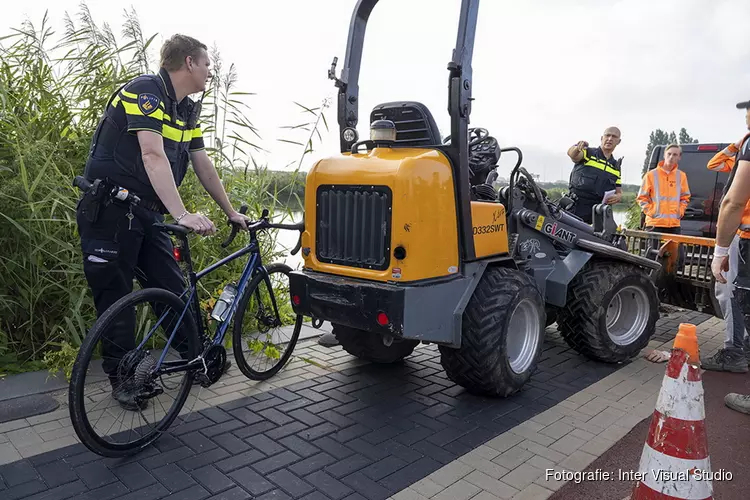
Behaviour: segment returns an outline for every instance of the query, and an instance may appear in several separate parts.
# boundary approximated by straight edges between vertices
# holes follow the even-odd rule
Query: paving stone
[[[510,470],[514,470],[534,455],[534,454],[519,445],[517,445],[500,454],[499,456],[491,461]]]
[[[257,462],[253,464],[253,468],[262,474],[267,474],[280,469],[300,460],[301,456],[289,451],[284,452]]]
[[[238,484],[254,496],[258,496],[275,488],[275,485],[254,471],[249,467],[244,467],[229,474],[230,477]]]
[[[291,496],[295,498],[305,495],[315,490],[314,487],[298,477],[287,469],[283,469],[269,475],[268,478],[275,483]]]
[[[351,494],[354,490],[330,475],[323,471],[318,471],[304,477],[305,481],[314,486],[332,500],[339,500]]]
[[[196,469],[191,472],[192,477],[202,485],[207,490],[212,494],[227,490],[234,486],[234,482],[228,477],[212,465],[209,465]]]
[[[138,463],[131,463],[110,469],[117,477],[129,490],[133,491],[141,489],[152,484],[156,483],[156,479],[144,467]]]
[[[292,500],[292,497],[280,489],[275,489],[258,497],[258,500]],[[317,492],[312,492],[315,493]]]
[[[501,498],[511,498],[517,491],[516,489],[503,482],[496,479],[480,471],[474,471],[464,478],[467,481]]]
[[[265,500],[384,500],[390,496],[402,500],[422,500],[426,498],[492,500],[552,491],[533,475],[551,465],[575,467],[590,459],[597,448],[607,446],[619,429],[635,426],[637,415],[650,416],[660,383],[657,371],[647,363],[616,368],[592,363],[568,348],[554,329],[549,329],[539,374],[525,390],[508,400],[476,398],[449,380],[441,367],[436,346],[420,346],[402,366],[373,366],[349,356],[341,348],[325,349],[312,342],[298,344],[297,354],[338,362],[336,373],[296,361],[269,382],[250,382],[235,368],[194,406],[200,409],[179,420],[162,439],[138,455],[124,459],[102,459],[78,444],[69,424],[67,410],[51,418],[30,419],[19,424],[0,424],[0,455],[0,461],[34,456],[14,477],[26,479],[22,484],[8,485],[4,466],[0,466],[0,497],[13,490],[15,497],[43,493],[51,495],[68,492],[78,500],[91,499],[95,492],[102,498],[151,499],[261,498]],[[622,411],[627,413],[616,425],[605,425]],[[600,383],[610,373],[617,376]]]
[[[218,494],[211,497],[209,500],[246,500],[252,498],[252,496],[242,489],[238,487],[236,487],[226,491]]]
[[[428,500],[428,498],[422,495],[414,490],[410,488],[406,488],[393,496],[392,499],[395,500]]]
[[[389,491],[381,485],[367,477],[361,472],[355,472],[342,478],[341,481],[356,491],[360,492],[361,495],[370,500],[385,500],[389,495]]]
[[[544,471],[529,464],[524,463],[514,469],[501,479],[503,482],[521,491],[535,481],[538,477],[544,473]]]
[[[565,459],[560,462],[558,465],[566,470],[575,471],[582,471],[592,462],[596,459],[596,456],[578,449]]]
[[[513,500],[544,500],[550,497],[553,492],[536,484],[530,484],[516,495],[513,498]]]
[[[471,498],[481,491],[481,488],[465,480],[459,480],[441,492],[432,497],[433,500],[467,500]]]
[[[246,452],[221,460],[215,464],[218,470],[226,474],[249,464],[252,464],[265,458],[265,455],[257,450],[251,449]]]
[[[441,468],[430,476],[430,479],[436,483],[446,488],[473,471],[472,468],[464,463],[459,461],[455,461]]]
[[[477,456],[472,456],[469,454],[460,458],[461,462],[495,479],[499,479],[509,472],[508,469],[497,464],[488,459]]]
[[[55,461],[50,463],[42,465],[36,468],[36,470],[48,486],[52,488],[71,482],[78,480],[78,476],[70,465],[63,461]]]
[[[432,497],[445,489],[444,487],[436,483],[428,477],[417,482],[410,487],[418,493],[428,498]]]
[[[182,490],[196,483],[194,479],[175,464],[168,464],[168,465],[158,468],[152,471],[153,476],[171,492]]]

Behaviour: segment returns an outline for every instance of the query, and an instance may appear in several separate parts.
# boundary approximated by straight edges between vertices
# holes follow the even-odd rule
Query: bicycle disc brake
[[[198,371],[195,376],[196,380],[202,387],[207,388],[218,381],[223,373],[227,357],[225,348],[221,345],[214,345],[209,348],[204,357],[205,368],[204,371]]]

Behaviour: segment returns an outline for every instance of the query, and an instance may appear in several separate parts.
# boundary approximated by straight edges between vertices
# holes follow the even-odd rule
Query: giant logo
[[[543,224],[542,228],[542,232],[549,235],[561,240],[565,241],[569,243],[573,243],[577,239],[575,233],[569,230],[562,227],[558,227],[557,223],[548,223]]]

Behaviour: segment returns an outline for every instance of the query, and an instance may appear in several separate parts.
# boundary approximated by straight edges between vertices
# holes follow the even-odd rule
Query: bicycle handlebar
[[[268,220],[268,211],[264,209],[260,220],[247,226],[250,232],[254,232],[265,229],[273,229],[296,230],[300,231],[300,236],[294,249],[292,250],[291,255],[296,255],[301,247],[301,237],[304,230],[304,222],[293,224],[270,223]],[[225,242],[221,244],[222,248],[228,247],[232,242],[236,236],[240,228],[239,224],[229,221],[232,226],[232,232]],[[247,205],[242,205],[239,212],[244,215],[248,209]]]

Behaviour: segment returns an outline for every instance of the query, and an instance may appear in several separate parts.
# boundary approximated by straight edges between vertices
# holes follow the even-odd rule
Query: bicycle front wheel
[[[179,365],[197,357],[200,352],[200,344],[194,318],[189,311],[181,316],[186,304],[174,293],[161,289],[142,289],[127,295],[116,302],[95,322],[82,344],[73,367],[69,391],[70,417],[77,436],[85,446],[97,454],[108,457],[120,457],[138,452],[153,442],[172,424],[184,405],[192,386],[193,374],[187,371],[156,375],[155,370],[159,359],[164,356],[161,367]],[[165,352],[169,339],[174,331],[174,337]]]
[[[234,320],[233,339],[233,352],[238,365],[244,375],[253,380],[265,380],[276,374],[288,361],[297,342],[302,326],[303,316],[295,314],[292,308],[289,287],[289,277],[290,267],[281,263],[275,263],[266,267],[266,273],[259,272],[243,292]]]

